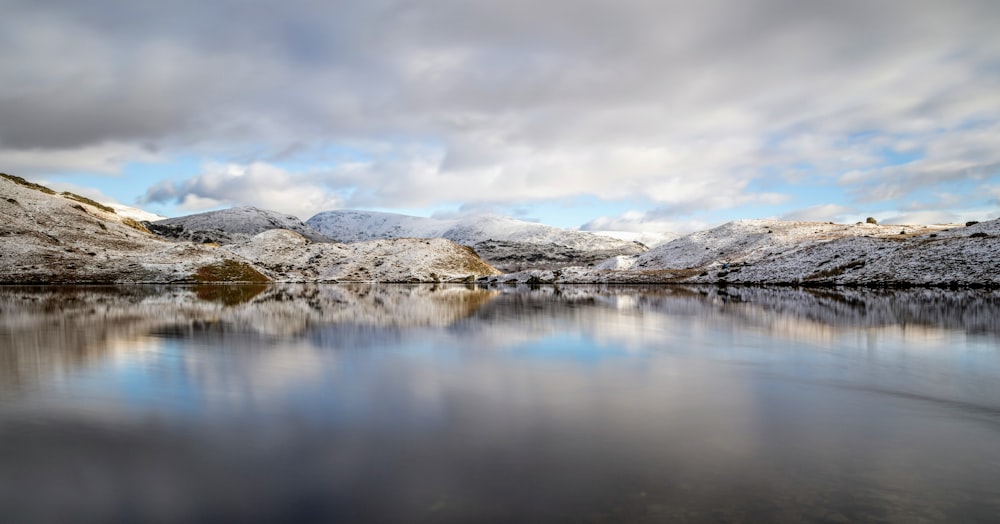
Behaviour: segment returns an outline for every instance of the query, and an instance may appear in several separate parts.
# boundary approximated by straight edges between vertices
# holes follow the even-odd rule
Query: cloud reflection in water
[[[999,295],[983,291],[845,291],[750,288],[604,287],[474,289],[458,286],[269,286],[239,301],[205,300],[204,290],[173,287],[0,289],[0,393],[0,509],[25,520],[60,521],[86,514],[89,520],[319,520],[440,522],[584,519],[616,521],[705,520],[982,520],[1000,509],[1000,492],[990,480],[1000,474]]]

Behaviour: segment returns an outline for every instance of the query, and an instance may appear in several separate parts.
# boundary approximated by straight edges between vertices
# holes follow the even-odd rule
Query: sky
[[[245,204],[308,218],[321,210],[361,208],[443,218],[491,212],[563,227],[596,230],[687,232],[746,217],[853,222],[872,216],[885,223],[939,223],[1000,218],[1000,2],[993,0],[543,0],[282,0],[155,1],[127,0],[0,0],[0,171],[171,217]]]

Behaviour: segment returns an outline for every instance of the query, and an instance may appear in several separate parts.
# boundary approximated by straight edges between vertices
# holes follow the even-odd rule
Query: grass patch
[[[193,276],[194,281],[205,283],[210,282],[269,282],[268,278],[246,263],[230,260],[224,260],[223,262],[200,267]]]
[[[55,191],[45,186],[28,181],[20,177],[4,173],[0,173],[0,177],[7,179],[16,184],[48,194],[55,195]]]
[[[133,219],[126,217],[122,217],[122,223],[127,226],[138,231],[148,234],[155,235],[141,223]]]
[[[69,192],[64,192],[60,195],[69,199],[89,205],[101,210],[112,213],[116,213],[114,209],[110,207],[95,201],[86,197]]]
[[[459,244],[458,246],[464,250],[469,256],[459,265],[462,267],[456,269],[463,269],[474,274],[487,275],[497,275],[502,273],[483,260],[473,248]]]

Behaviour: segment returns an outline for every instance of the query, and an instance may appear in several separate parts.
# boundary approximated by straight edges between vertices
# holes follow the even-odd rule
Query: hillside
[[[294,282],[473,282],[480,277],[501,274],[467,248],[445,239],[401,239],[359,242],[348,244],[312,242],[299,234],[289,230],[275,229],[257,235],[246,241],[224,247],[229,251],[256,262],[261,271],[275,281]]]
[[[740,220],[712,229],[684,236],[640,255],[609,259],[592,268],[566,268],[558,272],[524,272],[502,278],[522,282],[622,282],[721,283],[833,285],[938,286],[1000,286],[1000,268],[996,261],[1000,248],[1000,219],[967,226],[954,225],[913,226],[858,224],[851,225],[769,220]]]
[[[210,222],[233,226],[229,231],[213,228],[206,231],[222,231],[229,244],[194,242],[157,237],[138,221],[118,215],[114,209],[77,195],[59,193],[16,177],[0,175],[0,283],[153,283],[221,281],[366,282],[459,282],[499,273],[468,249],[447,240],[400,240],[363,242],[346,246],[330,242],[313,242],[298,232],[272,228],[251,236],[248,232],[261,225],[258,217],[274,218],[274,212],[241,209],[231,213],[217,212],[227,220]],[[191,231],[201,231],[193,221]],[[249,218],[242,226],[238,217]]]
[[[495,283],[699,283],[890,286],[1000,286],[1000,219],[964,225],[913,226],[741,220],[681,237],[650,250],[636,244],[499,217],[449,221],[368,212],[326,212],[309,221],[352,242],[339,244],[292,217],[254,208],[239,208],[150,223],[156,231],[166,231],[171,238],[159,237],[132,218],[118,214],[115,209],[72,193],[58,193],[14,176],[4,175],[0,178],[0,283],[101,283],[239,281],[330,282],[468,282],[477,280]],[[535,267],[502,275],[474,252],[479,250],[507,268]],[[364,239],[381,235],[413,236],[417,234],[452,238]]]
[[[333,240],[305,224],[296,217],[254,207],[246,206],[159,220],[146,225],[156,234],[170,238],[206,243],[213,242],[224,244],[240,241],[269,230],[282,229],[293,231],[314,242],[332,242]]]
[[[485,260],[505,271],[515,271],[525,268],[551,269],[573,265],[589,265],[616,255],[635,255],[645,251],[646,247],[639,243],[586,232],[569,230],[497,216],[483,216],[448,220],[366,211],[339,210],[322,212],[309,219],[306,223],[320,232],[340,242],[354,242],[377,239],[404,238],[444,238],[472,248]]]
[[[587,232],[597,235],[615,238],[622,240],[641,243],[651,249],[667,243],[681,236],[677,233],[661,231],[646,231],[642,232],[628,231],[604,230],[592,230]]]
[[[0,180],[0,283],[118,282],[158,282],[191,281],[199,268],[223,264],[227,261],[246,263],[234,255],[194,244],[164,242],[134,220],[118,215],[113,209],[85,199],[54,192],[16,177],[4,176]]]

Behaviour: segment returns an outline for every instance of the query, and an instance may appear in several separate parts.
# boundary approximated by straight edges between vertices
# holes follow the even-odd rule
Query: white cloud
[[[986,211],[979,209],[973,209],[960,212],[941,211],[937,210],[919,211],[896,211],[879,213],[885,217],[879,220],[879,224],[950,224],[963,223],[967,221],[974,220],[978,221],[991,219],[996,217]]]
[[[116,199],[105,194],[101,191],[97,189],[64,182],[52,182],[44,180],[39,180],[39,183],[48,187],[58,192],[69,192],[86,197],[101,203],[119,203]]]
[[[853,207],[845,206],[834,204],[823,204],[793,211],[784,214],[779,217],[781,220],[802,221],[832,222],[841,223],[855,222],[864,218],[859,215],[860,211]]]
[[[611,217],[605,216],[599,217],[581,226],[580,229],[586,231],[614,231],[644,233],[686,233],[706,229],[714,225],[708,222],[699,220],[672,220],[666,219],[653,213],[632,210],[619,215]]]
[[[985,194],[992,198],[995,205],[1000,206],[1000,185],[986,185],[981,188],[984,194]]]
[[[471,146],[490,153],[478,153],[476,157],[492,156],[499,160],[486,164],[454,162],[452,151],[431,146],[413,147],[389,161],[356,162],[334,168],[324,179],[337,186],[357,188],[344,204],[351,207],[422,207],[443,203],[464,202],[470,207],[503,203],[548,201],[584,195],[596,195],[605,199],[627,199],[639,196],[676,213],[686,213],[755,204],[772,205],[785,201],[789,196],[775,192],[756,192],[746,190],[753,178],[743,164],[748,154],[746,146],[727,143],[693,144],[686,148],[610,144],[603,147],[544,150],[506,144],[489,146],[477,143]]]
[[[265,163],[253,163],[248,165],[228,164],[206,164],[199,175],[177,183],[167,181],[149,189],[143,199],[144,203],[164,203],[174,201],[187,211],[198,211],[222,206],[249,205],[296,215],[303,219],[307,219],[317,212],[340,207],[341,200],[331,188],[314,182],[315,175],[310,173],[293,173]]]
[[[945,187],[961,182],[994,180],[1000,177],[1000,150],[995,145],[1000,142],[1000,121],[985,125],[973,125],[923,136],[909,136],[904,139],[907,145],[922,141],[922,158],[898,165],[876,166],[869,169],[848,172],[839,178],[839,183],[850,190],[860,202],[873,202],[894,200],[926,188]]]

